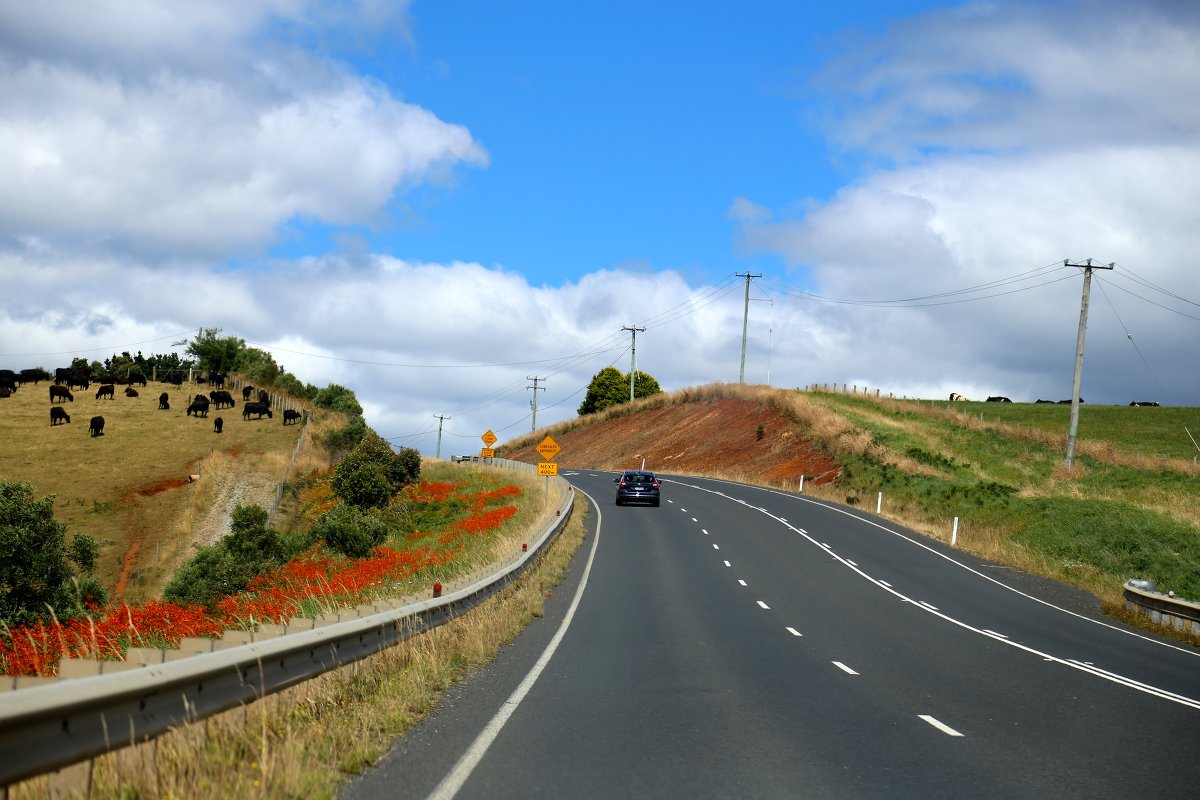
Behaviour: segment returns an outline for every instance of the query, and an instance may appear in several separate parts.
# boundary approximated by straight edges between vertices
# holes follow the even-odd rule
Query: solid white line
[[[925,601],[919,601],[920,605],[921,605],[934,611],[938,611],[939,609],[931,604]]]
[[[546,666],[564,637],[583,596],[598,547],[602,522],[602,515],[599,505],[591,496],[587,495],[595,507],[597,518],[595,538],[579,584],[571,604],[554,636],[530,671],[496,714],[488,723],[450,771],[428,797],[432,800],[451,800],[470,776],[508,720],[528,693]]]
[[[857,563],[851,560],[847,559],[846,563],[850,565],[851,566],[857,567],[858,565]]]
[[[1004,639],[1009,638],[1005,635],[988,629],[982,629],[984,633],[988,634]]]
[[[759,600],[757,603],[762,609],[766,610],[770,610],[770,608],[764,601]]]
[[[942,723],[933,717],[928,715],[918,715],[918,717],[942,732],[950,736],[957,737],[961,737],[965,735]]]
[[[738,583],[743,587],[747,586],[746,580],[740,579],[739,578]]]
[[[882,580],[879,580],[878,583],[882,586],[883,586],[887,588],[891,588],[891,584],[886,581]]]
[[[792,627],[787,627],[786,630],[794,636],[799,637],[803,635]]]
[[[859,673],[854,670],[841,662],[837,661],[831,662],[840,669],[850,675],[859,675]]]

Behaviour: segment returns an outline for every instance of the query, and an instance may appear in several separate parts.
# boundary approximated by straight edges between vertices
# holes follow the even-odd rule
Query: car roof
[[[623,476],[628,476],[641,475],[650,477],[654,478],[654,473],[650,471],[646,470],[627,470],[623,472]]]

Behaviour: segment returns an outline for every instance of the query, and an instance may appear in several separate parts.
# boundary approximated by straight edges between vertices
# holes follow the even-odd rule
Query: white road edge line
[[[557,631],[542,654],[518,687],[480,733],[450,771],[428,797],[432,800],[451,800],[463,786],[511,716],[531,689],[557,649],[572,621],[586,587],[599,543],[602,523],[602,514],[599,504],[589,495],[577,488],[578,493],[585,494],[594,505],[597,515],[596,533],[590,553],[574,597]]]
[[[859,673],[841,662],[837,661],[833,661],[832,664],[833,664],[846,673],[850,675],[859,675]]]
[[[963,734],[948,726],[929,715],[918,715],[918,717],[933,727],[950,736],[957,737],[963,737]]]

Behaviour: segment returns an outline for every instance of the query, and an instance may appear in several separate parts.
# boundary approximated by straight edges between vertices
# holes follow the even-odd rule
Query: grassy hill
[[[855,394],[792,391],[716,384],[648,398],[544,429],[501,446],[500,454],[533,462],[540,460],[533,448],[548,433],[563,447],[557,460],[564,466],[618,469],[645,465],[658,471],[729,478],[797,491],[801,474],[805,476],[805,492],[874,513],[879,492],[883,492],[882,515],[931,536],[949,541],[954,517],[959,517],[958,546],[993,560],[1078,585],[1111,604],[1119,603],[1121,583],[1132,576],[1150,578],[1181,595],[1200,599],[1200,455],[1184,428],[1200,439],[1200,408],[1081,407],[1076,462],[1069,471],[1063,465],[1070,407],[1051,404],[1003,404],[899,400]]]
[[[293,470],[299,472],[328,466],[328,456],[319,445],[322,433],[346,424],[339,413],[321,412],[304,434],[304,425],[282,426],[281,414],[260,420],[242,420],[240,394],[235,409],[209,410],[208,419],[185,415],[187,400],[209,387],[156,384],[137,388],[139,397],[126,397],[119,386],[114,399],[95,400],[96,387],[73,391],[74,401],[61,404],[72,422],[50,426],[48,383],[26,385],[10,397],[0,399],[0,441],[5,442],[0,467],[0,480],[31,483],[36,497],[55,495],[55,518],[68,525],[68,538],[74,533],[89,533],[102,544],[96,575],[114,596],[134,603],[157,596],[175,568],[193,552],[193,544],[210,543],[229,531],[229,517],[235,505],[253,503],[269,509],[301,435],[305,440]],[[105,417],[104,436],[89,437],[89,421],[94,414]],[[158,410],[158,395],[169,392],[171,411]],[[214,433],[213,420],[223,417],[223,433]]]

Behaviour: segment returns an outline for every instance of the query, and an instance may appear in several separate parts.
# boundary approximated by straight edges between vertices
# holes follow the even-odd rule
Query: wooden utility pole
[[[739,384],[744,384],[744,374],[747,344],[748,315],[750,284],[752,278],[762,277],[762,274],[740,273],[735,273],[735,277],[745,277],[746,281],[745,292],[743,326],[739,375]]]
[[[444,420],[451,418],[443,415],[434,415],[439,421],[438,435],[436,453],[436,457],[440,459],[440,454],[442,439],[442,432]]]
[[[544,391],[545,387],[538,387],[539,381],[544,380],[536,376],[527,376],[527,380],[533,381],[533,385],[526,387],[533,389],[533,394],[531,402],[532,414],[531,432],[536,430],[537,402],[537,391]]]
[[[634,401],[634,390],[636,374],[636,333],[640,331],[644,332],[647,328],[632,326],[623,326],[621,330],[629,330],[632,334],[631,359],[630,384],[630,401]]]
[[[1076,449],[1081,386],[1081,380],[1091,280],[1093,269],[1114,269],[1115,263],[1104,265],[1093,264],[1090,258],[1083,264],[1072,263],[1068,260],[1064,260],[1064,266],[1082,268],[1084,272],[1084,278],[1073,381],[1072,388],[1070,417],[1065,464],[1068,469],[1072,467]]]

